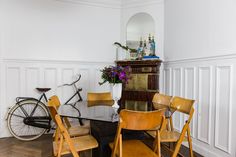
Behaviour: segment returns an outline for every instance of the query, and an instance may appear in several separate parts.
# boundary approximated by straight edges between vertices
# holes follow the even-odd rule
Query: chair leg
[[[183,131],[182,132],[182,133],[179,138],[179,139],[175,145],[175,147],[174,151],[172,155],[172,157],[176,157],[178,154],[182,143],[184,138],[184,136],[186,132],[186,126]]]
[[[170,127],[171,131],[175,131],[174,130],[173,124],[172,117],[169,118],[170,123]]]
[[[169,131],[171,131],[170,124],[170,119],[166,119],[167,123],[166,124],[166,129]]]
[[[190,128],[188,127],[187,131],[188,141],[189,145],[189,149],[190,157],[194,157],[192,147],[192,141],[190,133]]]
[[[182,141],[180,142],[178,142],[175,147],[174,151],[171,157],[177,157],[179,151],[181,146]]]

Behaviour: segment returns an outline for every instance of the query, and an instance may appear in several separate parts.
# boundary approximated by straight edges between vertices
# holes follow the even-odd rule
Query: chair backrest
[[[60,102],[58,96],[55,95],[49,98],[47,103],[51,117],[55,123],[55,115],[58,114],[57,109],[59,108],[60,104]]]
[[[57,110],[61,104],[59,99],[58,96],[54,95],[53,96],[49,98],[48,102],[48,106],[54,106]]]
[[[149,130],[158,127],[162,123],[164,115],[165,110],[159,110],[146,112],[144,111],[139,111],[125,110],[121,110],[120,115],[120,122],[119,124],[122,129],[135,130]]]
[[[152,99],[154,109],[158,109],[161,107],[157,105],[160,105],[158,104],[163,105],[169,107],[170,105],[170,101],[171,103],[172,96],[164,95],[165,94],[156,93],[153,98],[153,101]]]
[[[48,106],[51,117],[56,124],[55,117],[57,113],[58,115],[57,108],[56,110],[55,106]]]
[[[48,105],[48,109],[49,107],[50,114],[54,122],[55,122],[55,119],[54,118],[57,113],[58,115],[57,111],[59,107],[61,104],[59,99],[58,96],[54,95],[55,96],[50,97],[47,103]],[[71,126],[71,125],[67,117],[64,117],[64,121],[66,124],[69,129]]]
[[[102,93],[87,93],[87,96],[88,106],[97,106],[101,105],[112,106],[114,104],[114,100],[113,100],[110,92],[104,92]]]
[[[177,96],[173,98],[171,102],[171,108],[175,109],[180,112],[187,114],[190,114],[192,112],[193,108],[194,100],[182,98],[180,97],[178,97]]]
[[[87,93],[87,101],[92,101],[107,100],[112,100],[112,96],[110,92],[105,92],[101,93]]]

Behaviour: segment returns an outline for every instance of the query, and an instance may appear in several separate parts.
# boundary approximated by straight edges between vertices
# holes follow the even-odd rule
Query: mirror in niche
[[[155,24],[154,20],[151,15],[150,15],[146,13],[138,13],[136,14],[130,18],[127,24],[126,31],[126,44],[129,48],[134,49],[136,49],[139,53],[139,49],[141,48],[145,49],[144,45],[148,47],[146,48],[148,52],[145,54],[143,55],[150,55],[150,38],[154,41],[155,28]],[[151,55],[155,55],[155,46],[154,44],[154,49]],[[145,51],[143,50],[142,50],[143,52]]]

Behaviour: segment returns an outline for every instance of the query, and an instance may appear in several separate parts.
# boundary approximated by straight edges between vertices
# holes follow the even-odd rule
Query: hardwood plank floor
[[[4,138],[0,139],[0,157],[52,157],[52,135],[44,135],[38,139],[33,141],[27,142],[20,141],[14,138]],[[186,147],[182,147],[181,149],[181,153],[186,157],[188,157],[188,150]],[[91,151],[89,151],[81,153],[81,157],[90,157],[91,153]],[[164,151],[163,150],[164,157],[168,157],[170,155]],[[195,152],[195,157],[202,157],[202,156],[196,153]],[[71,155],[66,155],[68,156],[62,156],[65,157],[71,157]]]

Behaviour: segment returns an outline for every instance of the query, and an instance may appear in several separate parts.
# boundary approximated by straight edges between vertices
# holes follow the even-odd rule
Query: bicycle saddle
[[[50,88],[36,88],[36,90],[38,90],[40,92],[46,92],[52,89]]]

